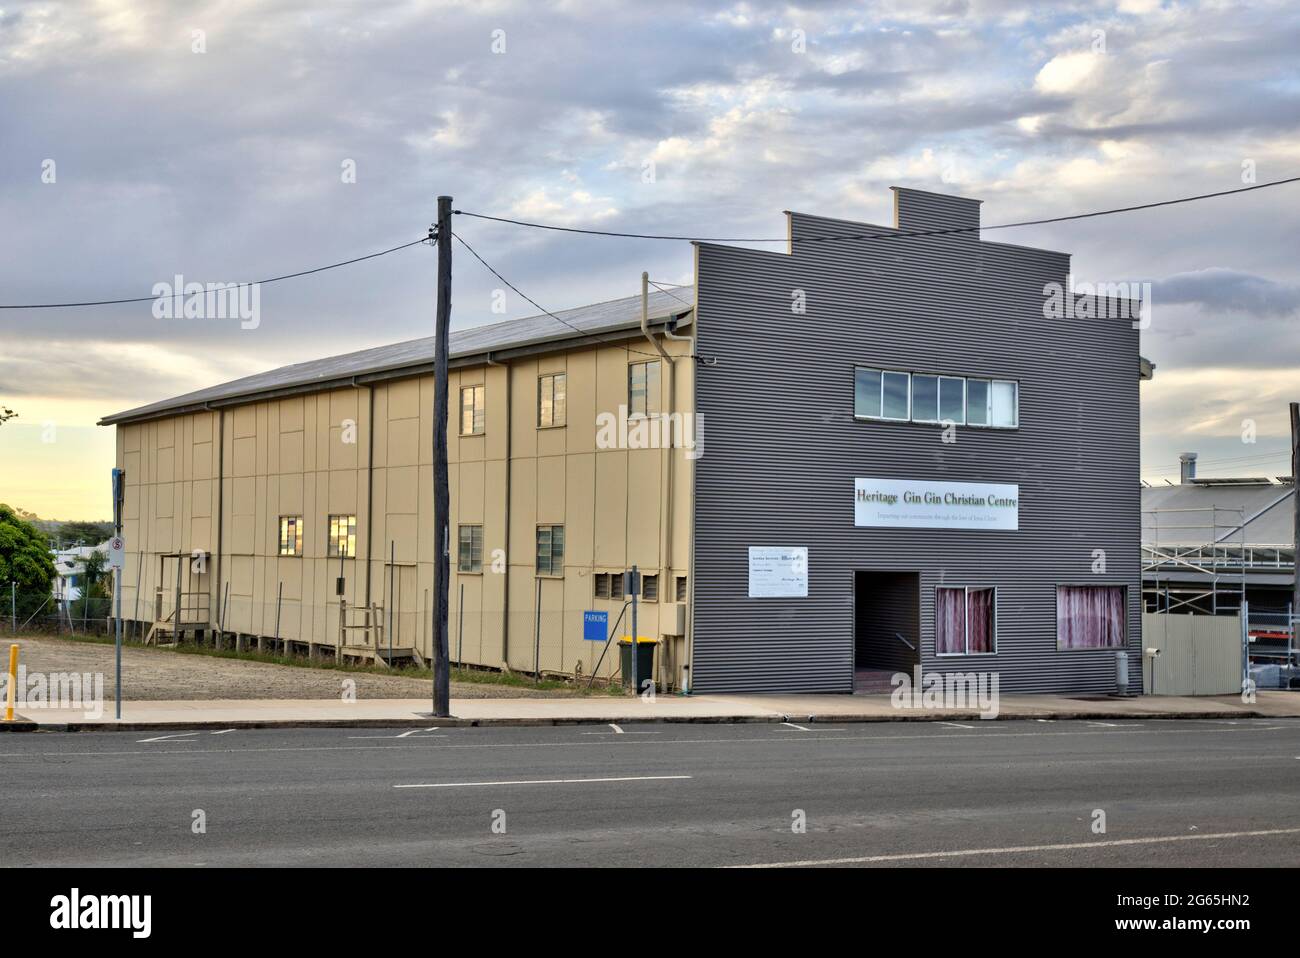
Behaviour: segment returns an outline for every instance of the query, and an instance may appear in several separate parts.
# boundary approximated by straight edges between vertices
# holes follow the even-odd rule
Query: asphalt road
[[[807,863],[888,866],[1239,866],[1300,864],[1300,720],[906,723],[843,725],[649,725],[415,730],[349,729],[9,734],[0,737],[0,864],[8,866],[86,865],[265,866],[358,865],[702,866]],[[1105,811],[1105,835],[1092,831],[1096,808]],[[799,810],[806,818],[806,832],[792,830]],[[192,830],[199,809],[207,831]]]

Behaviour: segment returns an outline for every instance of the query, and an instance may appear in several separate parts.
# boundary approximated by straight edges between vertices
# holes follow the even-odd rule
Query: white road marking
[[[191,749],[188,753],[223,754],[241,752],[304,752],[350,750],[425,749],[565,748],[595,746],[601,743],[579,743],[569,740],[548,742],[464,742],[460,744],[420,745],[406,743],[378,746],[274,746],[262,747]],[[1066,737],[1120,735],[1237,734],[1254,730],[1248,726],[1214,729],[1173,727],[1172,722],[1153,722],[1144,725],[1136,722],[1131,731],[1087,730],[1075,731],[1002,731],[997,733],[998,738],[1039,737]],[[30,757],[34,755],[46,757],[117,757],[125,755],[164,755],[177,753],[154,750],[60,751],[38,752],[14,751],[0,754],[0,758]],[[971,738],[963,735],[932,732],[918,735],[861,735],[850,737],[848,741],[869,745],[911,740],[954,738]],[[647,745],[768,744],[775,741],[769,737],[750,737],[738,736],[726,738],[677,739],[658,743],[642,743]],[[1300,725],[1270,726],[1266,730],[1296,730]],[[847,741],[842,739],[815,737],[807,741]],[[390,738],[386,736],[359,736],[353,738]],[[429,738],[442,738],[448,736],[438,735]]]
[[[1119,726],[1113,723],[1095,721],[1091,721],[1087,723],[1091,726],[1099,727],[1118,728]]]
[[[601,778],[500,781],[443,783],[397,784],[393,788],[442,788],[488,786],[595,783],[642,781],[684,780],[693,778],[689,775],[664,775],[658,776],[615,777]]]
[[[969,729],[975,729],[976,726],[969,725],[953,722],[945,722],[947,721],[937,723],[942,725],[956,728]]]
[[[236,731],[232,727],[231,729],[227,729],[215,731],[212,731],[211,734],[216,735],[222,735],[231,732]]]
[[[445,738],[449,736],[444,735],[415,734],[420,732],[419,728],[410,730],[410,731],[396,735],[378,735],[348,736],[348,740],[367,740],[382,739],[386,740],[399,739],[404,739],[410,737],[423,739],[432,738]]]
[[[1300,827],[1249,831],[1179,835],[1069,843],[1000,847],[929,852],[891,854],[846,858],[764,863],[727,867],[738,868],[764,868],[805,867],[850,864],[865,864],[987,855],[1000,855],[1032,852],[1081,850],[1104,847],[1141,846],[1185,841],[1230,839],[1275,836],[1300,833]]]
[[[1055,720],[1048,719],[1038,718],[1034,721],[1041,723],[1054,723]]]
[[[624,734],[623,729],[620,728],[620,726],[614,723],[609,723],[610,728],[612,729],[615,734]]]
[[[826,732],[841,732],[848,731],[848,729],[836,727],[819,727],[814,730],[797,724],[786,722],[781,725],[787,726],[791,729],[803,732],[810,732],[815,731],[819,733]],[[783,731],[782,727],[776,727],[774,731]]]
[[[579,734],[590,736],[609,736],[617,734],[638,735],[659,735],[664,733],[659,730],[638,730],[626,731],[621,729],[617,732],[609,731],[588,731],[582,732]]]
[[[189,732],[170,734],[136,741],[139,743],[146,743],[157,742],[197,735],[200,733],[196,731]]]

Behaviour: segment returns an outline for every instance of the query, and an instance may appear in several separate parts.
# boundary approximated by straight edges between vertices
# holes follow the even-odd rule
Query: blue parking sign
[[[608,635],[608,612],[602,611],[584,611],[583,628],[583,640],[605,642]]]

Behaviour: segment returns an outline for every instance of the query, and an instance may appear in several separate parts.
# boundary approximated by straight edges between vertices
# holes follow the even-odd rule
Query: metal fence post
[[[541,680],[540,671],[540,633],[541,611],[542,580],[539,576],[537,580],[536,607],[535,642],[535,681],[539,684]]]
[[[632,684],[634,695],[640,695],[639,654],[638,615],[639,569],[634,563],[627,587],[631,594],[631,642]]]
[[[1241,604],[1241,632],[1242,654],[1242,688],[1243,694],[1247,689],[1250,676],[1249,671],[1249,604],[1244,598]]]
[[[273,655],[280,642],[281,618],[281,612],[283,581],[278,583],[275,622],[275,634],[272,649]]]

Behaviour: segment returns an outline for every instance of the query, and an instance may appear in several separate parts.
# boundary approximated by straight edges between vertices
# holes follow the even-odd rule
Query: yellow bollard
[[[15,704],[19,651],[19,645],[14,643],[10,647],[6,711],[5,721],[13,721]]]

